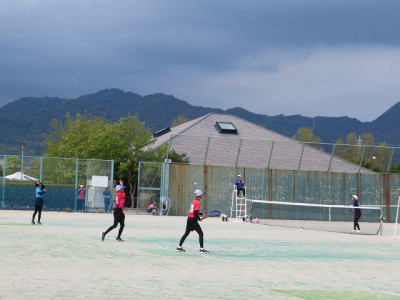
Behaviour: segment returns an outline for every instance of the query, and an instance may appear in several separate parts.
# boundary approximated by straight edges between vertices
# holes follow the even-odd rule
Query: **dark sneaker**
[[[35,225],[34,224],[36,223],[32,220],[31,224]]]
[[[185,252],[185,251],[182,247],[178,246],[176,249],[176,251],[181,252]]]
[[[116,240],[120,242],[124,242],[124,240],[123,240],[119,237],[117,237]]]
[[[39,221],[37,223],[39,224],[43,224]]]
[[[206,250],[207,249],[202,248],[198,251],[201,253],[206,254],[210,252]]]
[[[103,231],[101,237],[102,241],[104,241],[105,237],[105,233]]]

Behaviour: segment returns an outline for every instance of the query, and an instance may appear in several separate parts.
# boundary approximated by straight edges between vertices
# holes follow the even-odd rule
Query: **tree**
[[[375,140],[374,136],[370,133],[363,133],[361,136],[361,143],[363,147],[364,151],[363,157],[363,161],[372,160],[373,160],[375,148],[375,147],[372,146],[375,145]]]
[[[359,141],[356,134],[352,132],[347,135],[346,139],[346,143],[347,145],[346,150],[347,160],[356,164],[360,164],[361,154],[361,144],[359,144]]]
[[[316,136],[315,137],[313,131],[311,128],[303,127],[296,132],[298,133],[291,138],[294,140],[295,140],[306,143],[310,143],[310,145],[317,148],[319,147],[318,144],[319,143],[321,142],[320,138]]]
[[[173,150],[171,150],[168,155],[168,158],[171,159],[172,162],[185,163],[189,163],[190,161],[189,157],[187,157],[187,153],[178,154],[178,153]]]
[[[43,134],[45,146],[46,144],[45,156],[62,157],[108,159],[104,157],[104,154],[99,152],[100,145],[107,146],[105,135],[108,127],[113,125],[110,123],[106,123],[106,119],[93,116],[86,113],[82,115],[77,113],[76,117],[72,117],[67,112],[65,124],[53,120],[51,126],[50,135]]]
[[[22,161],[19,157],[13,156],[8,156],[6,159],[6,175],[9,175],[21,170]]]
[[[359,139],[355,133],[350,133],[347,135],[346,142],[347,144],[345,148],[340,145],[344,141],[341,139],[337,140],[335,147],[335,155],[346,159],[351,162],[356,164],[360,164],[362,167],[370,169],[376,172],[383,172],[387,171],[387,170],[391,155],[391,150],[387,146],[385,142],[377,144],[379,145],[375,147],[375,140],[374,136],[370,133],[363,133]]]
[[[131,203],[131,207],[134,207],[134,197],[137,187],[137,173],[139,161],[149,160],[154,161],[162,161],[166,153],[166,147],[161,147],[155,150],[150,147],[152,135],[150,130],[145,128],[144,123],[139,121],[138,116],[129,116],[120,119],[118,123],[107,123],[105,119],[86,114],[81,115],[77,114],[75,118],[67,114],[65,124],[53,121],[52,125],[53,127],[49,135],[44,135],[44,144],[48,146],[45,151],[45,156],[49,156],[100,159],[107,160],[114,160],[115,172],[115,178],[122,178],[129,187],[129,192]]]
[[[180,115],[172,121],[172,123],[171,127],[175,127],[181,124],[188,122],[190,120],[187,117]]]
[[[392,153],[392,150],[387,146],[386,142],[382,142],[377,145],[379,146],[375,148],[374,154],[374,158],[375,164],[378,168],[384,172],[387,172],[391,157]]]
[[[344,144],[344,142],[342,138],[341,138],[337,140],[335,144],[334,152],[333,154],[338,157],[346,159],[346,150]]]

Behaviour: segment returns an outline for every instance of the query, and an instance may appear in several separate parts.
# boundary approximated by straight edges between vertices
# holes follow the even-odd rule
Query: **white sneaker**
[[[351,229],[351,232],[355,232],[357,231],[353,229],[352,231]]]
[[[361,230],[356,230],[357,233],[361,232],[359,231]]]

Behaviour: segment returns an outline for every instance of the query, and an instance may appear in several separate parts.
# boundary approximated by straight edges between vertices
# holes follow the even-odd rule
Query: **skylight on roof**
[[[237,133],[237,129],[236,128],[233,124],[234,123],[228,122],[216,122],[216,125],[220,132],[221,133]]]

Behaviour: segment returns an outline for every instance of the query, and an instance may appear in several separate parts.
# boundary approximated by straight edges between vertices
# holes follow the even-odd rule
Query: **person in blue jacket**
[[[243,180],[242,179],[241,175],[237,175],[237,179],[236,179],[234,184],[236,185],[237,189],[237,197],[240,197],[240,191],[242,191],[244,199],[246,197],[245,188],[245,184]]]
[[[104,201],[105,212],[107,213],[108,212],[111,210],[110,203],[111,205],[111,196],[112,198],[111,192],[108,187],[106,187],[103,193]]]
[[[31,223],[34,224],[35,224],[35,217],[38,212],[38,224],[41,224],[41,213],[44,202],[43,195],[46,191],[45,187],[44,186],[41,182],[37,181],[35,184],[36,189],[35,190],[36,199],[35,200],[35,209],[33,214]]]

